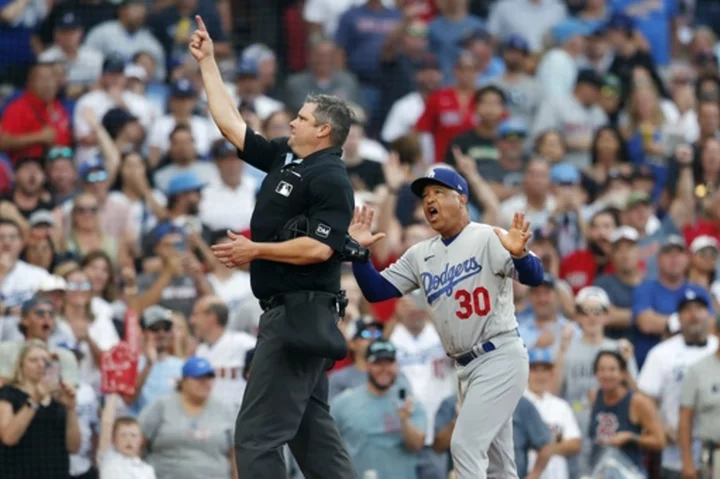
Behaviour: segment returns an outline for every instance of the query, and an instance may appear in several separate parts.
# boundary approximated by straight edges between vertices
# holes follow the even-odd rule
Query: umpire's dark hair
[[[601,350],[596,356],[593,365],[593,373],[597,374],[599,363],[603,356],[607,356],[615,358],[618,362],[619,367],[622,373],[626,371],[628,367],[627,362],[618,351],[612,350]]]
[[[224,328],[227,324],[229,319],[229,309],[225,303],[219,302],[214,302],[208,306],[206,312],[214,314],[217,320],[218,324]]]
[[[306,96],[305,103],[309,103],[317,105],[313,115],[318,124],[328,124],[331,128],[330,139],[333,146],[342,147],[346,140],[355,115],[346,102],[335,96],[322,94],[312,95]]]

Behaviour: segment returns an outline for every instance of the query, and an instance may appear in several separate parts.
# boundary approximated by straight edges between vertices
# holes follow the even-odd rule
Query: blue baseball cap
[[[237,72],[236,70],[237,77],[255,77],[259,74],[257,62],[251,58],[241,58],[238,63]]]
[[[588,36],[591,34],[592,30],[590,26],[579,21],[570,19],[562,22],[552,28],[551,33],[553,39],[560,44],[564,43],[577,36]]]
[[[579,170],[575,165],[568,163],[559,163],[551,167],[551,180],[553,184],[560,185],[576,185],[580,183],[581,179],[581,175]]]
[[[180,98],[193,98],[198,95],[191,81],[183,78],[178,80],[172,85],[170,93],[171,97]]]
[[[188,171],[179,173],[173,176],[169,183],[166,193],[168,197],[199,190],[203,188],[206,185],[192,172]]]
[[[678,301],[677,306],[677,311],[679,312],[687,305],[691,303],[698,303],[703,305],[707,308],[712,309],[711,306],[712,302],[708,291],[704,288],[695,284],[687,284],[684,288]]]
[[[621,12],[617,12],[613,13],[607,22],[606,27],[608,30],[611,29],[623,30],[627,32],[632,32],[635,27],[635,23],[634,19],[630,16]]]
[[[517,34],[510,34],[505,40],[503,44],[504,51],[509,49],[521,51],[525,54],[529,53],[530,49],[529,44],[525,38]]]
[[[55,24],[55,29],[66,30],[70,30],[82,28],[82,24],[80,20],[77,15],[73,12],[69,11],[61,15],[57,20]]]
[[[520,140],[526,138],[528,134],[528,128],[525,122],[516,118],[510,118],[501,123],[498,128],[498,137],[505,139],[516,139]]]
[[[182,378],[188,378],[215,377],[215,373],[213,367],[207,359],[195,356],[188,359],[184,364],[182,368]]]
[[[425,187],[430,184],[438,184],[451,189],[463,195],[468,195],[468,185],[466,180],[452,168],[445,166],[437,166],[430,169],[424,177],[418,178],[411,183],[411,190],[417,197],[422,198]]]
[[[548,364],[552,365],[554,362],[552,351],[549,349],[532,349],[528,352],[530,364]]]
[[[366,354],[367,361],[371,363],[385,359],[394,361],[396,358],[397,350],[393,343],[385,339],[377,339],[368,346]]]
[[[124,73],[125,68],[126,64],[126,60],[123,56],[118,53],[113,52],[107,55],[104,59],[102,67],[102,73]]]
[[[98,158],[83,162],[78,169],[78,174],[83,182],[92,184],[107,180],[109,177],[103,162]]]

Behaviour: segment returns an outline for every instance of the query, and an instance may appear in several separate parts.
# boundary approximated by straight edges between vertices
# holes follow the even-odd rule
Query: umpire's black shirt
[[[338,254],[343,248],[354,207],[354,194],[344,163],[341,158],[342,148],[332,147],[316,152],[303,159],[297,157],[287,144],[288,137],[269,141],[248,127],[245,139],[244,149],[238,152],[239,157],[253,166],[267,173],[259,192],[251,220],[251,240],[257,242],[272,242],[278,232],[292,218],[304,213],[309,219],[309,236],[331,247],[336,253],[326,262],[301,266],[265,260],[253,260],[250,266],[251,284],[254,295],[259,299],[268,299],[279,294],[301,291],[320,291],[336,293],[340,290],[341,261]]]

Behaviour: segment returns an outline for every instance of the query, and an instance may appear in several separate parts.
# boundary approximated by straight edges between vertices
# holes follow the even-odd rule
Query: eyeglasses
[[[53,160],[58,158],[73,159],[73,152],[72,148],[66,147],[53,147],[48,153],[48,159]]]
[[[74,208],[75,213],[80,214],[94,214],[98,213],[100,207],[96,206],[79,206],[79,205]]]
[[[53,317],[54,314],[53,310],[49,309],[35,309],[34,311],[33,309],[33,314],[42,318],[49,318]]]
[[[92,287],[91,283],[88,281],[78,281],[74,282],[69,282],[67,285],[67,291],[89,291],[93,288]]]
[[[170,332],[172,329],[172,323],[164,321],[163,321],[156,323],[148,327],[149,330],[153,332]]]
[[[85,177],[85,181],[88,183],[95,183],[107,180],[108,178],[108,173],[104,170],[100,170],[88,173]]]
[[[376,339],[382,337],[382,331],[381,331],[377,329],[365,329],[359,333],[359,337],[363,339],[369,340]]]

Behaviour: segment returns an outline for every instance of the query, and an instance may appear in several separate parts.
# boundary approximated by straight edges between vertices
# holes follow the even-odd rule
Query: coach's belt
[[[500,334],[496,336],[491,340],[474,346],[471,351],[452,357],[460,366],[466,366],[475,359],[482,355],[493,351],[504,344],[514,341],[519,337],[519,332],[517,328],[515,330]]]

